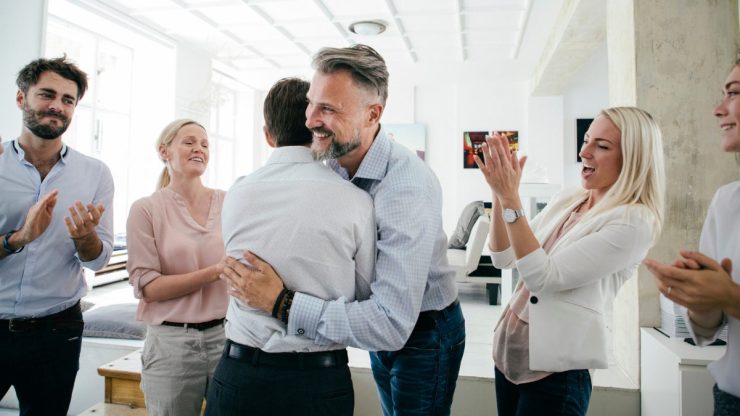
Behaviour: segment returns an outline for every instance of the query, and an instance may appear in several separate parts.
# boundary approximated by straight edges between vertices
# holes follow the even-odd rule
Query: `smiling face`
[[[172,176],[178,175],[182,175],[190,177],[195,176],[200,176],[205,172],[209,158],[209,143],[206,131],[197,124],[187,124],[179,129],[171,143],[168,145],[160,145],[159,149],[161,158],[167,162]]]
[[[34,135],[45,140],[53,140],[59,138],[68,128],[77,103],[77,84],[73,81],[65,78],[52,71],[48,71],[41,74],[37,83],[29,87],[27,92],[17,91],[17,105],[23,112],[23,119],[24,127]]]
[[[585,135],[583,145],[579,153],[583,162],[581,175],[583,188],[591,191],[592,195],[597,200],[604,196],[618,178],[622,167],[621,132],[607,116],[600,115],[593,121]]]
[[[717,118],[722,132],[722,138],[721,145],[723,150],[729,152],[740,152],[740,130],[738,125],[740,122],[740,98],[737,97],[740,92],[740,67],[736,65],[727,77],[724,88],[724,96],[722,100],[714,110],[714,114]]]
[[[350,170],[357,167],[371,145],[378,128],[379,119],[382,112],[382,105],[379,104],[377,95],[357,85],[348,71],[340,70],[329,74],[317,71],[312,81],[307,95],[308,103],[306,110],[306,126],[313,132],[312,151],[317,159],[338,159],[341,165]]]

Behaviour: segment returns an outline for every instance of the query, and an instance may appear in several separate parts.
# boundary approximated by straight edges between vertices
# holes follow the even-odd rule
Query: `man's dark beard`
[[[61,114],[56,112],[49,111],[45,112],[41,111],[37,112],[32,109],[24,102],[23,109],[23,119],[25,127],[29,129],[33,134],[43,139],[50,140],[56,139],[64,133],[69,126],[69,119]],[[62,126],[56,127],[40,123],[40,119],[46,116],[54,116],[59,118],[62,122]]]
[[[326,150],[322,152],[313,152],[314,158],[316,160],[338,159],[346,155],[360,146],[359,132],[355,131],[354,137],[347,143],[341,144],[336,141],[333,132],[320,128],[316,128],[311,131],[321,134],[329,133],[333,136],[330,143]]]

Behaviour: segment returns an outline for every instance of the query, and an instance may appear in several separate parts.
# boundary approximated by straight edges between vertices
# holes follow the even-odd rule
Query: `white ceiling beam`
[[[455,0],[455,9],[457,14],[457,18],[455,19],[459,37],[461,55],[461,59],[463,62],[466,61],[467,55],[467,51],[466,53],[467,46],[465,42],[465,36],[463,32],[463,23],[462,21],[463,17],[463,13],[461,4],[461,0]]]
[[[537,96],[546,96],[561,95],[571,83],[574,75],[593,55],[598,48],[602,46],[606,35],[606,2],[587,0],[571,0],[564,4],[557,18],[541,56],[540,61],[535,68],[531,81],[532,89],[531,94]]]
[[[335,18],[328,8],[322,0],[313,0],[314,3],[331,25],[336,29],[338,33],[347,43],[349,45],[353,44],[354,42],[349,36],[345,28],[343,28],[341,24],[337,22]]]
[[[247,0],[242,0],[248,7],[259,16],[266,22],[280,33],[284,37],[293,44],[299,49],[307,56],[311,56],[311,52],[306,46],[301,43],[293,36],[287,31],[282,27],[278,25],[274,19],[265,12],[259,6],[252,3]]]
[[[511,55],[511,59],[517,59],[521,45],[524,33],[526,32],[527,26],[531,12],[532,5],[531,4],[531,0],[525,0],[525,8],[523,16],[519,26],[519,30],[515,44]]]
[[[413,49],[407,34],[401,20],[398,16],[397,10],[392,0],[385,0],[386,5],[391,16],[398,30],[402,40],[410,57],[413,62],[417,62],[417,57],[415,52]]]
[[[221,28],[216,22],[209,18],[202,12],[187,4],[182,0],[171,0],[176,4],[196,17],[212,27],[214,29],[235,42],[239,46],[259,58],[263,60],[275,68],[281,67],[277,63],[249,45],[243,44],[245,43],[232,33]]]

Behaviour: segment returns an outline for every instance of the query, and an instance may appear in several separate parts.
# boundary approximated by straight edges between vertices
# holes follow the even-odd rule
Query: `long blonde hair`
[[[199,126],[205,130],[205,128],[199,123],[190,119],[177,119],[168,124],[161,133],[156,143],[156,148],[158,153],[161,146],[169,146],[172,142],[181,128],[187,125],[194,124]],[[165,166],[159,178],[156,188],[157,191],[165,187],[170,183],[171,179],[167,165]],[[166,164],[166,160],[162,159],[161,160]]]
[[[588,215],[595,215],[621,205],[642,204],[651,211],[655,218],[654,241],[660,234],[664,217],[666,179],[665,175],[662,136],[661,130],[651,115],[645,111],[635,107],[613,107],[602,110],[599,115],[608,118],[621,131],[622,166],[618,179],[611,187],[604,198],[590,211]]]

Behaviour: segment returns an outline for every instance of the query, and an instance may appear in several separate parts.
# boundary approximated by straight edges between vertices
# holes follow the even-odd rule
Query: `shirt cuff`
[[[494,266],[500,269],[502,268],[506,268],[514,263],[516,259],[514,253],[513,248],[510,246],[502,251],[498,252],[494,251],[491,247],[489,242],[488,248],[491,255],[491,258]]]
[[[727,315],[723,313],[720,324],[714,328],[706,328],[699,325],[690,318],[687,310],[683,307],[683,315],[687,325],[690,334],[697,346],[705,346],[710,344],[717,339],[724,325],[728,322]]]
[[[317,331],[320,320],[326,301],[316,297],[302,293],[296,291],[290,310],[287,332],[291,335],[297,335],[304,336],[310,339],[315,339],[317,336]]]
[[[536,274],[541,272],[542,267],[547,261],[547,254],[541,247],[517,260],[516,265],[521,277],[536,275]]]
[[[95,259],[88,261],[81,261],[81,264],[85,267],[90,269],[96,271],[100,270],[107,265],[110,259],[112,252],[112,246],[108,245],[101,240],[102,248],[99,256]],[[79,260],[79,255],[77,252],[76,254]]]

